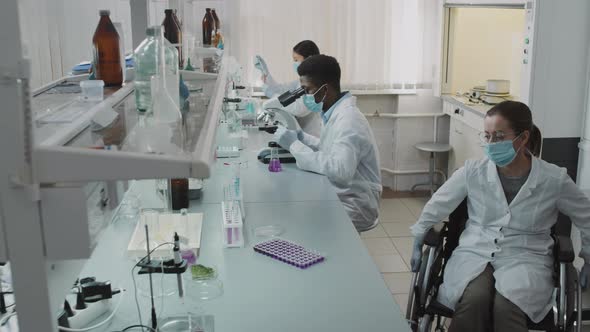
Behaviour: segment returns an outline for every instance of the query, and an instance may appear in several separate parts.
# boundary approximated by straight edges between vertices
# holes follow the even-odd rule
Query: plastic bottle
[[[119,36],[109,16],[110,10],[99,10],[100,19],[92,40],[93,46],[93,66],[96,79],[103,80],[106,86],[120,86],[123,81],[123,70],[121,64],[121,57],[119,45]]]
[[[183,63],[182,48],[182,36],[181,29],[179,23],[175,17],[172,9],[165,9],[165,17],[162,25],[164,28],[164,36],[171,44],[177,48],[178,56],[178,67],[182,68]]]
[[[213,47],[217,47],[218,43],[218,35],[214,32],[212,35],[211,42],[211,46]]]
[[[216,47],[219,49],[223,50],[224,48],[224,43],[223,36],[221,32],[221,29],[218,29],[217,32],[217,43]]]
[[[134,53],[135,71],[135,88],[136,106],[138,111],[143,113],[151,111],[152,98],[151,91],[151,80],[152,76],[157,75],[157,55],[156,51],[157,37],[162,34],[162,26],[151,26],[146,29],[147,38],[137,47]],[[165,39],[166,51],[167,88],[172,97],[178,92],[178,70],[175,64],[177,63],[177,50]]]
[[[211,44],[212,40],[212,36],[215,24],[214,19],[211,13],[211,9],[210,8],[206,8],[206,13],[204,17],[202,22],[203,42],[203,46],[207,47],[212,45]]]

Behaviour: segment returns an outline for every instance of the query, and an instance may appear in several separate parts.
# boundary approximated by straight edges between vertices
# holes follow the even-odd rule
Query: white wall
[[[487,79],[506,79],[511,81],[511,95],[520,96],[520,72],[523,32],[525,24],[525,9],[464,8],[451,8],[451,52],[450,56],[451,80],[451,92],[465,92],[477,85],[485,85]]]
[[[536,26],[533,56],[533,74],[530,94],[531,100],[530,104],[534,119],[545,138],[580,137],[582,129],[584,111],[586,106],[586,89],[587,79],[586,75],[589,64],[588,53],[590,42],[590,1],[584,0],[569,0],[566,5],[552,1],[543,1],[537,4]]]

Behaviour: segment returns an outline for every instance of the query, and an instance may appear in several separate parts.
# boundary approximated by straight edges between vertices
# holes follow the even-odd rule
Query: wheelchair
[[[413,273],[406,314],[406,318],[413,332],[431,332],[434,326],[434,332],[446,332],[445,320],[453,317],[453,311],[440,303],[436,300],[439,287],[443,282],[443,278],[445,266],[453,251],[459,245],[459,237],[464,228],[468,218],[467,207],[467,200],[464,200],[449,217],[449,221],[436,224],[425,236],[424,242],[425,247],[419,271]],[[556,304],[544,319],[537,324],[528,319],[528,329],[552,332],[577,332],[581,331],[582,310],[581,288],[579,284],[578,273],[573,264],[575,256],[572,243],[569,236],[571,221],[565,215],[560,215],[557,223],[552,230],[552,236],[555,242],[553,250],[555,259],[554,268],[554,286],[556,297]],[[558,235],[565,233],[563,229],[567,229],[567,235]]]

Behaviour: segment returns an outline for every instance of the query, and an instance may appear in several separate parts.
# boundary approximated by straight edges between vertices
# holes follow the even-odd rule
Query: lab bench
[[[187,311],[214,316],[215,331],[392,331],[410,331],[407,324],[330,184],[324,176],[298,170],[294,164],[283,164],[283,172],[270,173],[265,165],[256,160],[258,152],[273,136],[251,128],[240,158],[217,159],[211,171],[211,177],[205,182],[201,201],[191,201],[189,212],[198,212],[204,215],[200,255],[197,262],[216,269],[223,288],[223,295],[211,300],[200,300],[194,294],[199,291],[197,285],[185,277],[186,296],[183,305],[176,294],[165,297],[162,317]],[[126,247],[136,224],[119,219],[108,227],[80,276],[94,276],[101,280],[111,280],[114,287],[121,287],[127,290],[119,311],[106,331],[138,323],[131,276],[132,260],[126,256]],[[280,225],[284,231],[281,237],[318,251],[327,257],[325,261],[304,270],[299,269],[254,252],[253,245],[264,240],[255,236],[253,231],[257,226]],[[223,248],[220,203],[223,199],[222,186],[233,175],[230,163],[241,162],[240,175],[243,184],[246,215],[244,230],[246,245],[242,248]],[[142,180],[134,183],[132,190],[140,196],[142,208],[162,208],[166,203],[157,195],[155,180]],[[174,275],[162,277],[153,275],[155,289],[175,288],[176,280]],[[149,297],[138,295],[144,324],[149,320]],[[156,306],[159,311],[161,299],[156,299]],[[113,305],[120,299],[114,298]]]

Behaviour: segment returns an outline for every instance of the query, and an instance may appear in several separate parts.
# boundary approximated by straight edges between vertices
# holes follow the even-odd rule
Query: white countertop
[[[467,97],[452,95],[443,95],[442,98],[445,101],[452,103],[461,107],[483,118],[489,109],[490,109],[494,106],[481,103],[477,104],[469,101]]]

